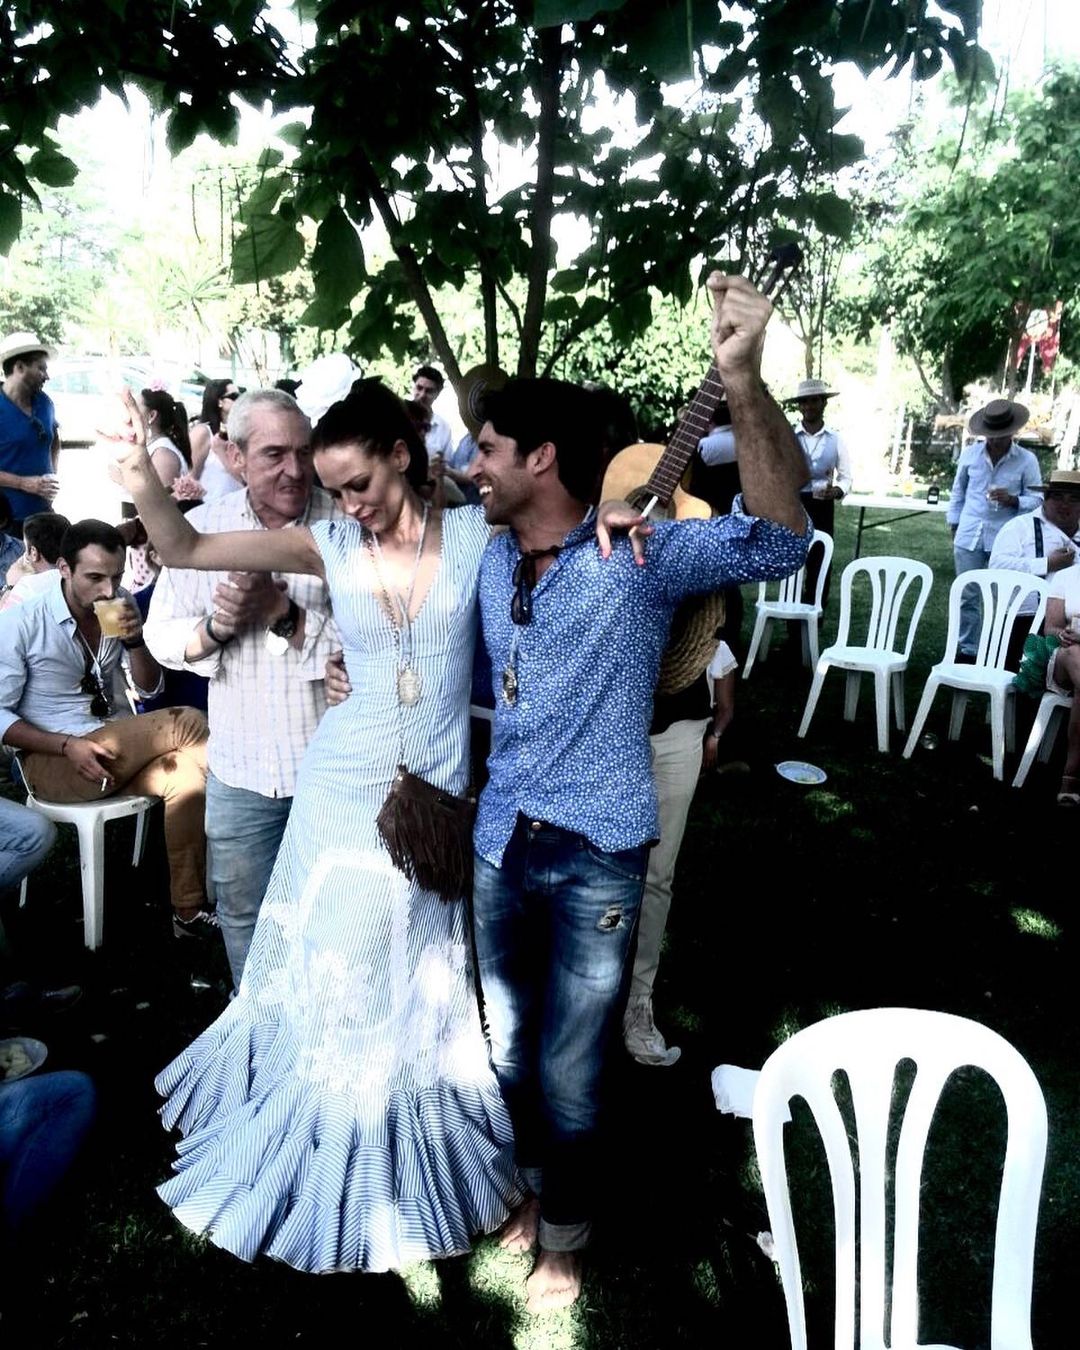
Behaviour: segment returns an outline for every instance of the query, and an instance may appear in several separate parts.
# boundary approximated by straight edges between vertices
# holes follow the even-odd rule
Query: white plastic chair
[[[1038,594],[1038,606],[1031,618],[1029,631],[1034,634],[1042,624],[1049,586],[1045,579],[1030,574],[1004,569],[976,569],[958,575],[950,588],[948,629],[945,647],[946,659],[931,668],[902,757],[909,758],[917,744],[938,687],[943,685],[954,689],[948,733],[950,741],[959,738],[968,697],[973,693],[988,694],[994,778],[1001,781],[1004,775],[1004,751],[1014,747],[1014,673],[1004,667],[1013,627],[1024,600],[1034,592]],[[974,664],[959,663],[951,659],[958,642],[962,591],[971,584],[980,591],[983,620]]]
[[[807,1343],[801,1272],[785,1165],[783,1115],[792,1096],[803,1097],[812,1112],[824,1145],[832,1185],[835,1232],[835,1347],[847,1350],[915,1350],[919,1347],[918,1276],[919,1213],[926,1141],[941,1091],[955,1069],[975,1065],[996,1080],[1005,1104],[1008,1132],[996,1226],[989,1343],[992,1350],[1031,1350],[1030,1313],[1035,1237],[1047,1138],[1046,1108],[1038,1082],[1024,1058],[998,1034],[976,1022],[945,1013],[901,1008],[884,1008],[841,1014],[796,1033],[765,1062],[753,1097],[754,1138],[786,1302],[792,1350],[805,1350]],[[913,1061],[917,1070],[901,1119],[892,1180],[892,1242],[886,1243],[888,1179],[886,1173],[895,1072],[900,1061]],[[833,1075],[841,1069],[847,1075],[854,1115],[855,1151],[858,1161],[858,1227],[856,1223],[856,1181],[852,1139],[833,1092]],[[891,1285],[886,1280],[886,1250],[892,1245]],[[890,1334],[885,1334],[885,1308],[890,1308]],[[925,1350],[956,1350],[936,1345]],[[856,1342],[856,1296],[859,1334]]]
[[[1036,757],[1044,764],[1050,757],[1059,726],[1065,721],[1073,701],[1072,697],[1047,690],[1041,698],[1033,725],[1022,757],[1012,783],[1015,788],[1022,787]]]
[[[894,708],[897,730],[905,730],[904,679],[915,635],[933,580],[932,569],[923,562],[907,558],[882,556],[855,560],[846,565],[841,578],[841,609],[836,642],[824,650],[817,662],[813,680],[797,736],[806,736],[828,671],[833,666],[846,671],[844,718],[850,722],[855,718],[863,672],[874,676],[878,750],[888,751],[890,700]],[[860,574],[865,574],[870,587],[871,608],[864,645],[849,642],[854,585]],[[912,587],[917,587],[902,649],[897,646],[897,631],[905,600]]]
[[[769,582],[759,582],[755,624],[743,672],[743,679],[747,679],[760,650],[761,660],[766,659],[771,635],[770,625],[774,622],[798,622],[802,624],[802,652],[804,664],[816,666],[818,658],[818,629],[822,611],[822,597],[834,549],[833,537],[815,532],[809,548],[821,547],[822,553],[821,566],[818,573],[813,603],[804,603],[801,599],[806,565],[777,583],[777,596],[768,599]]]
[[[103,932],[104,896],[104,826],[107,821],[133,815],[137,816],[132,866],[139,866],[144,850],[146,812],[158,802],[157,797],[134,795],[117,795],[98,801],[74,803],[60,803],[42,800],[34,795],[24,777],[27,794],[26,805],[54,822],[75,825],[78,834],[84,922],[84,943],[89,950],[101,947]],[[23,878],[20,894],[20,908],[26,905],[28,878]]]

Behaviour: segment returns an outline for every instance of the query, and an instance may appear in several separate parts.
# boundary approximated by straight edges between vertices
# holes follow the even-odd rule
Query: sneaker
[[[623,1036],[625,1048],[634,1060],[643,1065],[669,1067],[680,1059],[681,1049],[676,1046],[669,1047],[653,1021],[651,997],[630,999],[623,1021]]]
[[[215,911],[204,907],[185,920],[174,912],[173,919],[173,935],[178,938],[192,938],[205,939],[212,938],[220,929],[220,923]]]
[[[53,989],[40,990],[22,981],[6,986],[0,994],[0,1024],[9,1027],[65,1012],[79,1002],[82,996],[82,989],[76,985]]]

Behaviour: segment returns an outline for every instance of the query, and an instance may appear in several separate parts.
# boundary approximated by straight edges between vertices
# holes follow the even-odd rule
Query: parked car
[[[98,429],[110,426],[116,419],[116,396],[124,386],[136,391],[148,386],[153,377],[150,367],[128,360],[113,360],[103,357],[90,357],[79,359],[58,359],[49,363],[49,380],[45,390],[55,405],[61,440],[66,445],[87,445],[97,440]]]

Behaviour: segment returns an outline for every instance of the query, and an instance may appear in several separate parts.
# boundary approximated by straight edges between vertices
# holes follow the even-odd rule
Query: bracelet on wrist
[[[224,636],[220,636],[214,632],[212,625],[212,615],[207,615],[204,622],[205,631],[210,640],[218,646],[222,647],[226,645],[234,639],[235,634],[231,634]]]
[[[140,637],[131,641],[121,639],[121,644],[124,649],[130,651],[145,648],[146,644],[144,638]]]

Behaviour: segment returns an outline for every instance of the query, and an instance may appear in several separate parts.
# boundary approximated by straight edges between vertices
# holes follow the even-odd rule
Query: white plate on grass
[[[784,761],[776,765],[777,773],[787,781],[808,786],[819,785],[825,782],[827,778],[825,771],[817,766],[801,761]]]
[[[0,1082],[11,1082],[30,1075],[42,1066],[47,1057],[47,1047],[42,1041],[27,1037],[15,1037],[0,1041]]]

